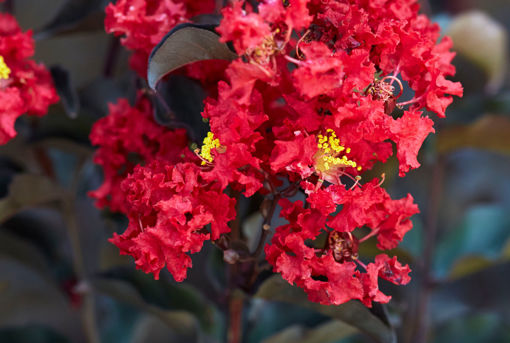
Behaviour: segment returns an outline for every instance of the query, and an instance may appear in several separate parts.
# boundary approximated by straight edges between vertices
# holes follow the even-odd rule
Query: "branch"
[[[439,209],[445,170],[445,160],[444,156],[439,156],[434,166],[428,206],[428,211],[425,224],[424,241],[423,262],[421,274],[422,274],[422,281],[419,288],[419,296],[416,311],[416,327],[414,331],[414,337],[411,341],[417,343],[425,343],[429,327],[428,308],[430,293],[433,287],[433,279],[431,271],[432,265],[432,259],[434,254],[438,228],[438,219]]]
[[[85,267],[85,258],[83,254],[80,237],[79,226],[76,216],[76,194],[81,170],[85,161],[83,158],[77,166],[69,192],[63,197],[61,205],[62,210],[66,223],[73,253],[73,265],[78,281],[78,285],[83,286],[83,295],[84,301],[81,308],[82,312],[82,320],[84,329],[87,336],[87,342],[92,343],[100,343],[99,335],[97,330],[96,319],[95,300],[93,292],[88,283]]]

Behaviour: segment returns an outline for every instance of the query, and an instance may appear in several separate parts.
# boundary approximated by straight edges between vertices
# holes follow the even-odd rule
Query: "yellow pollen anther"
[[[213,157],[211,154],[211,150],[219,148],[221,146],[219,140],[220,139],[214,138],[214,134],[212,132],[208,132],[207,136],[204,138],[202,148],[201,146],[200,156],[205,160],[201,162],[203,166],[204,165],[208,162],[213,162]]]
[[[335,171],[330,171],[331,169],[351,167],[361,171],[362,167],[357,164],[358,163],[348,158],[346,154],[351,153],[351,148],[343,146],[333,129],[326,129],[326,135],[321,134],[317,135],[317,146],[319,149],[315,157],[316,163],[315,167],[318,172],[323,173],[330,173]]]
[[[0,79],[8,79],[10,75],[11,71],[11,70],[6,64],[4,60],[3,56],[0,55]]]

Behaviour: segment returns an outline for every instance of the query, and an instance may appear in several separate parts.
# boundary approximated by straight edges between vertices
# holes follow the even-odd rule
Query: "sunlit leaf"
[[[480,271],[489,266],[493,263],[490,259],[486,258],[487,257],[472,255],[474,256],[466,256],[461,258],[456,261],[454,265],[451,269],[449,275],[449,279],[455,279],[463,277]]]
[[[446,153],[465,148],[471,148],[482,149],[501,153],[510,154],[510,118],[505,116],[491,115],[486,115],[470,125],[455,126],[443,128],[437,135],[437,148],[439,153]]]
[[[508,55],[507,34],[504,27],[484,12],[476,10],[459,15],[453,19],[446,33],[453,39],[454,45],[454,50],[462,54],[483,69],[487,75],[489,79],[485,89],[490,93],[494,93],[500,89],[505,79],[508,62]]]

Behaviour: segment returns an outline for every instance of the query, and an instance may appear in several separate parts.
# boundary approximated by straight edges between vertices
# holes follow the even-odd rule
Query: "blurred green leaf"
[[[434,269],[437,277],[443,277],[447,275],[455,261],[467,255],[476,255],[494,260],[500,257],[503,252],[504,245],[510,235],[508,228],[510,227],[510,218],[503,207],[495,206],[483,206],[479,205],[469,209],[462,223],[456,228],[445,235],[438,243],[435,258]],[[464,271],[470,268],[467,265]],[[456,267],[458,272],[460,267]]]
[[[51,275],[49,266],[45,257],[36,247],[28,242],[5,231],[0,231],[0,258],[8,257],[17,261],[39,273],[44,277]]]
[[[219,35],[214,31],[214,27],[210,25],[203,25],[186,23],[178,25],[167,34],[153,50],[149,58],[147,78],[150,88],[155,89],[157,84],[164,76],[177,69],[185,65],[196,61],[218,59],[233,60],[238,56],[231,51],[227,45],[219,42]]]
[[[370,336],[377,342],[386,343],[396,342],[396,337],[393,329],[380,318],[376,316],[366,307],[359,302],[353,301],[337,306],[328,306],[310,302],[302,289],[293,286],[283,279],[279,275],[275,275],[263,283],[254,297],[262,298],[267,300],[284,302],[299,305],[316,311],[322,314],[342,321],[356,328]]]
[[[9,187],[9,192],[8,196],[0,200],[0,223],[22,210],[30,207],[49,203],[61,199],[63,191],[48,178],[42,175],[26,174],[18,174],[13,179]]]
[[[80,24],[91,15],[95,13],[101,13],[100,21],[96,20],[93,22],[98,22],[101,24],[97,28],[103,29],[103,17],[102,10],[108,2],[107,0],[67,0],[57,12],[53,19],[35,34],[34,37],[36,40],[48,38],[58,33],[76,28]]]
[[[462,257],[456,261],[454,265],[450,271],[449,276],[450,279],[455,279],[463,277],[468,275],[474,273],[478,272],[488,267],[494,263],[486,257],[473,255],[474,256],[468,256]]]
[[[132,287],[142,299],[147,304],[156,306],[164,310],[180,310],[192,313],[200,322],[203,328],[208,331],[211,329],[214,323],[214,309],[208,301],[194,288],[182,283],[177,284],[165,281],[164,276],[159,280],[155,280],[153,276],[131,268],[116,268],[106,273],[109,279],[113,281],[119,281],[124,282]]]
[[[485,115],[470,125],[454,126],[443,128],[437,135],[437,149],[439,153],[449,153],[456,150],[467,148],[471,148],[482,149],[506,154],[510,154],[510,118],[505,116],[491,115]]]
[[[264,340],[263,343],[331,343],[348,337],[358,332],[356,328],[337,320],[332,320],[314,328],[310,329],[297,325],[292,326],[275,335]]]
[[[94,278],[91,282],[94,289],[100,293],[111,297],[122,302],[129,304],[157,317],[178,334],[183,335],[194,341],[200,336],[200,326],[196,318],[190,313],[186,311],[169,311],[148,303],[144,300],[136,289],[128,282],[103,278]]]
[[[34,143],[33,147],[41,147],[45,149],[56,149],[62,152],[71,154],[77,156],[81,158],[87,158],[92,156],[94,152],[94,149],[87,145],[78,143],[74,141],[63,138],[47,138]]]
[[[495,342],[508,342],[508,336],[504,338],[505,325],[504,321],[496,315],[483,313],[485,314],[476,314],[463,316],[454,318],[436,330],[434,342],[439,343],[461,342],[464,343]]]
[[[4,328],[0,329],[0,342],[11,343],[68,343],[72,342],[54,330],[50,328],[38,325],[29,325],[25,326],[21,326],[10,328]]]
[[[146,315],[139,319],[134,328],[133,334],[130,340],[130,343],[147,343],[145,342],[156,343],[181,342],[191,343],[196,342],[204,343],[212,341],[206,337],[201,337],[199,338],[185,334],[179,333],[154,316]]]
[[[507,41],[508,37],[505,28],[485,13],[477,10],[475,10],[459,15],[453,19],[446,33],[453,39],[454,45],[454,49],[465,56],[483,69],[488,76],[489,80],[485,90],[491,94],[496,93],[501,87],[505,79],[508,62],[508,50]]]
[[[434,323],[443,323],[448,320],[470,313],[483,311],[497,313],[506,316],[510,315],[510,294],[507,287],[510,283],[510,262],[506,262],[493,265],[481,271],[455,280],[440,284],[433,291],[431,299],[430,314],[431,318]]]
[[[28,323],[49,327],[73,341],[79,340],[83,335],[79,312],[73,308],[67,296],[62,290],[52,279],[12,257],[4,255],[0,257],[0,283],[8,285],[0,295],[0,327],[14,327]]]

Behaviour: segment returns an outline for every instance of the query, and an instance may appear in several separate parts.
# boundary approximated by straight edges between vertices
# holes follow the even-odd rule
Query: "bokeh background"
[[[101,184],[102,172],[92,162],[93,149],[88,140],[91,125],[107,113],[107,104],[121,97],[133,98],[138,82],[135,74],[128,69],[127,54],[116,39],[104,32],[102,10],[109,0],[16,0],[6,2],[24,29],[33,29],[37,42],[35,59],[52,67],[65,101],[51,108],[49,114],[43,118],[21,117],[16,124],[20,136],[0,149],[0,342],[16,343],[105,342],[219,342],[225,341],[226,309],[220,295],[225,277],[221,254],[210,245],[194,258],[194,267],[187,282],[177,285],[166,272],[159,281],[136,270],[131,258],[122,256],[107,240],[115,232],[122,232],[128,223],[124,217],[96,209],[86,193]],[[245,342],[389,342],[395,338],[400,342],[510,342],[510,82],[508,48],[510,29],[510,0],[422,0],[422,12],[430,16],[455,42],[457,73],[455,79],[464,83],[465,95],[448,108],[446,119],[435,118],[437,134],[428,138],[420,156],[422,167],[403,178],[398,177],[396,162],[374,171],[374,175],[386,174],[385,186],[395,198],[412,193],[422,212],[413,218],[414,228],[395,252],[412,267],[412,282],[405,287],[380,286],[394,298],[386,307],[375,306],[370,314],[387,323],[381,329],[367,317],[356,318],[357,325],[340,320],[350,313],[347,309],[318,309],[280,285],[265,284],[257,295],[245,295],[244,338]],[[175,103],[181,112],[198,116],[202,94],[195,84],[179,83],[180,101]],[[377,253],[375,246],[365,245],[359,254],[369,257]],[[258,218],[253,217],[244,224],[247,235]]]

